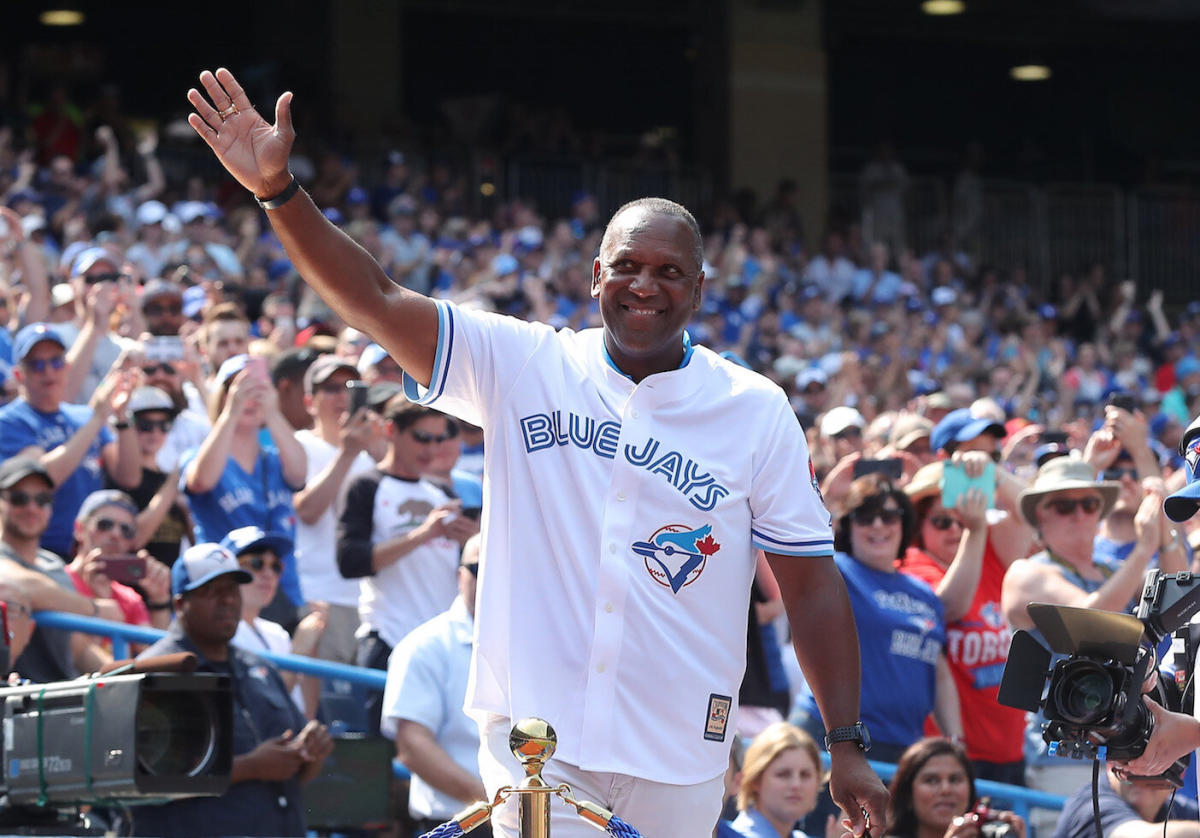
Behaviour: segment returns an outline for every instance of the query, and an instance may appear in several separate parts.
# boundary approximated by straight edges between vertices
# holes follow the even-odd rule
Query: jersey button
[[[636,419],[640,417],[640,415],[639,411],[635,409],[631,413],[632,418]]]
[[[626,495],[622,492],[617,492],[616,499],[621,502],[626,501]]]
[[[610,602],[605,604],[605,611],[608,613],[613,613],[614,609],[614,605]]]
[[[615,554],[616,550],[616,546],[615,543],[610,543],[609,548],[610,555],[611,554]]]
[[[601,663],[597,665],[596,670],[599,673],[604,673],[606,669],[606,663]]]

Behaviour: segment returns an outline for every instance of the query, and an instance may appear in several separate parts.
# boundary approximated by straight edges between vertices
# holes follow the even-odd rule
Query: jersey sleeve
[[[0,459],[6,459],[16,455],[21,451],[31,446],[40,444],[33,428],[23,420],[13,410],[5,410],[0,416]]]
[[[764,444],[756,454],[750,500],[752,542],[754,547],[772,553],[796,556],[825,556],[833,554],[832,520],[821,496],[802,427],[792,411],[782,391],[776,391],[762,409],[772,411],[773,418],[763,438]]]
[[[425,388],[405,373],[404,378],[405,395],[412,401],[436,407],[476,425],[484,425],[489,406],[497,404],[505,397],[540,343],[553,335],[553,330],[544,324],[524,322],[509,316],[464,309],[446,301],[437,301],[438,341],[430,384]]]
[[[372,540],[374,500],[379,483],[379,471],[354,477],[346,489],[345,501],[338,518],[336,548],[336,560],[339,571],[344,578],[351,579],[372,576]]]

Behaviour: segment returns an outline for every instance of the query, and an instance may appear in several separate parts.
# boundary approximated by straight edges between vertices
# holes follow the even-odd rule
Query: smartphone
[[[1061,431],[1043,431],[1039,436],[1039,445],[1052,444],[1066,444],[1068,440],[1068,436],[1067,432]]]
[[[1133,394],[1126,392],[1118,392],[1111,395],[1108,400],[1107,404],[1111,406],[1119,408],[1129,412],[1135,411],[1136,407],[1136,403]]]
[[[854,479],[870,474],[879,474],[893,480],[899,480],[903,470],[903,461],[897,458],[887,458],[885,459],[861,459],[855,462],[853,469],[853,475]]]
[[[249,356],[246,361],[245,368],[249,377],[262,381],[270,381],[267,359],[260,356]]]
[[[146,360],[154,362],[171,362],[181,360],[184,355],[183,339],[178,336],[155,336],[143,341],[142,352]]]
[[[361,408],[367,406],[368,400],[369,384],[358,380],[351,380],[346,382],[346,387],[350,395],[348,411],[352,417]]]
[[[132,586],[140,583],[146,577],[146,559],[132,554],[113,554],[100,556],[97,561],[103,573],[113,581]]]
[[[464,507],[461,511],[462,516],[475,521],[479,521],[481,514],[481,507]]]
[[[948,509],[954,508],[962,496],[971,489],[978,489],[985,494],[987,508],[994,508],[995,482],[995,464],[989,461],[980,477],[969,478],[963,468],[948,461],[943,461],[941,482],[942,502],[943,506]]]

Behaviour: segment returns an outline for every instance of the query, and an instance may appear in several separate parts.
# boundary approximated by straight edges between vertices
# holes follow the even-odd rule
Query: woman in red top
[[[988,537],[986,498],[977,490],[970,490],[952,510],[943,507],[940,486],[942,464],[938,461],[921,468],[905,490],[915,506],[917,525],[914,538],[900,563],[900,570],[928,582],[944,605],[948,639],[947,654],[958,691],[967,751],[979,778],[1019,785],[1024,785],[1023,736],[1025,725],[1025,712],[997,704],[996,698],[1012,635],[1000,607],[1002,584],[1009,561],[1001,560]],[[927,732],[937,732],[930,719]]]

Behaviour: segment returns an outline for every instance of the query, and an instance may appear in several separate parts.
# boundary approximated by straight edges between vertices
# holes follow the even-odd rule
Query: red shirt
[[[143,626],[150,626],[149,613],[144,601],[137,591],[126,585],[113,581],[111,585],[111,598],[117,603],[123,614],[123,620],[126,624]],[[71,578],[78,593],[90,599],[96,598],[95,594],[83,579],[71,568],[67,566],[66,571]],[[111,639],[107,637],[97,637],[104,649],[111,650]]]
[[[957,621],[947,624],[947,656],[958,693],[968,755],[971,759],[999,763],[1017,762],[1023,758],[1023,739],[1025,727],[1025,711],[998,704],[997,695],[1011,640],[1011,631],[1001,611],[1001,591],[1006,568],[997,556],[989,538],[985,548],[980,580],[975,596],[966,615]],[[934,559],[915,547],[909,547],[900,567],[901,571],[921,579],[936,589],[946,572]],[[927,734],[939,735],[931,717],[927,722]]]

